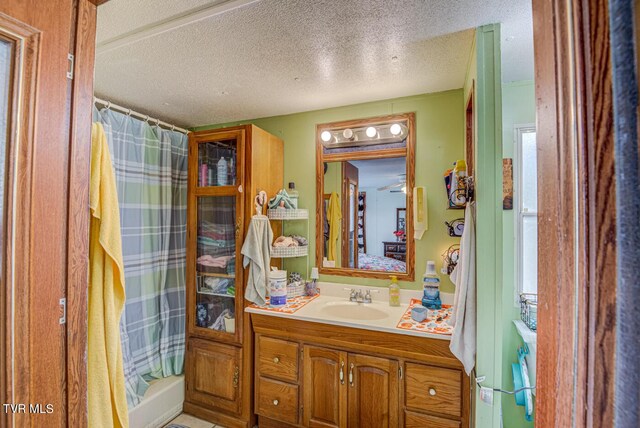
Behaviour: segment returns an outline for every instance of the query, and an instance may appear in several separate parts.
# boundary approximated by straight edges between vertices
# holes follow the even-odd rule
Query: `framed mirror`
[[[415,115],[410,113],[396,115],[322,124],[316,125],[316,180],[317,184],[316,205],[316,264],[322,274],[388,279],[393,274],[401,280],[414,281],[414,258],[412,192],[415,176]]]

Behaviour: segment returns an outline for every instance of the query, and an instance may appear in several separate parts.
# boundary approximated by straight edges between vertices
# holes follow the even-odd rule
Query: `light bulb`
[[[373,138],[377,135],[377,131],[375,127],[368,127],[366,130],[366,134],[369,138]]]
[[[343,131],[343,136],[344,138],[349,140],[353,138],[354,134],[352,130],[348,128]]]
[[[332,136],[330,132],[328,131],[323,131],[321,134],[321,139],[325,142],[327,142],[331,140]]]
[[[400,125],[396,123],[391,125],[390,130],[391,134],[395,136],[399,135],[402,131],[402,129]]]

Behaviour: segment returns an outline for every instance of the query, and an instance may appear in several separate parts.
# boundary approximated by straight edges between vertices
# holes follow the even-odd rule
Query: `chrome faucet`
[[[349,299],[351,302],[355,302],[362,303],[363,301],[363,297],[362,292],[361,290],[351,289],[350,290],[350,295]]]
[[[371,289],[367,289],[363,295],[363,290],[361,289],[356,290],[355,288],[352,289],[344,289],[350,292],[349,300],[352,302],[363,303],[372,303]],[[378,293],[378,290],[373,291]]]

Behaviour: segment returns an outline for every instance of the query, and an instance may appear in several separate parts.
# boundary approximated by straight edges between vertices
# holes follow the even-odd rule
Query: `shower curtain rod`
[[[185,129],[163,121],[135,111],[133,110],[119,105],[96,97],[94,97],[94,103],[103,105],[107,107],[107,109],[112,109],[138,118],[145,121],[150,122],[148,121],[156,122],[158,126],[162,126],[171,130],[180,132],[188,135],[189,131]]]

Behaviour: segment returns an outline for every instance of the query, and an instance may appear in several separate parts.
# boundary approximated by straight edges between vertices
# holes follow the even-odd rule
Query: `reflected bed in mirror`
[[[317,174],[318,192],[317,233],[316,264],[324,274],[380,278],[387,278],[393,274],[404,280],[413,280],[414,270],[413,240],[406,238],[413,235],[412,221],[410,217],[414,182],[414,128],[413,113],[379,118],[318,125],[317,130]]]

